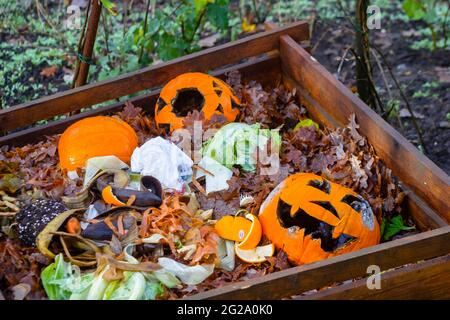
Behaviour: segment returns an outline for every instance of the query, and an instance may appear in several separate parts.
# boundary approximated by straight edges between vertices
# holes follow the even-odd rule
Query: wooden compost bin
[[[309,30],[307,22],[299,22],[282,28],[269,27],[268,31],[182,57],[169,62],[149,67],[108,80],[80,87],[6,109],[0,111],[0,131],[4,133],[0,138],[0,145],[11,145],[18,146],[39,141],[45,136],[60,133],[72,123],[86,117],[117,112],[124,106],[124,101],[118,102],[121,97],[136,93],[141,93],[129,100],[137,106],[142,108],[151,115],[161,86],[169,80],[182,73],[195,71],[204,72],[223,78],[226,73],[233,70],[239,70],[244,78],[257,80],[264,86],[274,86],[281,82],[291,89],[295,88],[299,99],[314,120],[328,127],[345,126],[353,112],[360,127],[359,131],[374,147],[378,155],[402,183],[403,188],[408,192],[404,205],[422,233],[310,264],[292,268],[247,281],[231,284],[189,297],[195,299],[276,299],[298,295],[306,291],[328,287],[314,293],[298,297],[307,299],[347,298],[450,298],[450,191],[450,178],[439,168],[342,84],[308,53],[299,42],[309,40]],[[368,290],[365,278],[338,285],[331,285],[348,280],[367,276],[368,265],[378,265],[383,272],[381,276],[381,289]],[[39,126],[30,126],[38,121],[64,115],[104,102],[109,104]]]

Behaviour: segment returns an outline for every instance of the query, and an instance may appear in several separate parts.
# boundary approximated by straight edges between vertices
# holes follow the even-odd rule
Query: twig
[[[204,172],[205,173],[212,176],[213,178],[215,175],[213,173],[206,169],[198,165],[194,164],[193,167],[195,169],[197,169]]]
[[[258,21],[258,24],[262,23],[262,22],[259,12],[257,5],[256,0],[252,0],[252,1],[254,8],[256,17]]]
[[[373,78],[369,77],[367,68],[366,67],[362,62],[358,56],[356,52],[353,48],[350,48],[351,53],[352,52],[356,59],[358,63],[359,63],[363,66],[363,70],[365,73],[366,74],[369,85],[369,88],[372,93],[376,99],[379,106],[381,112],[384,113],[385,107],[384,109],[384,105],[381,100],[375,87],[375,85],[373,81]]]
[[[374,49],[372,48],[371,47],[371,52],[380,70],[381,75],[387,91],[390,101],[394,101],[393,97],[392,92],[390,89],[384,70],[378,57]],[[404,130],[403,123],[397,113],[395,117],[402,131]],[[385,115],[387,119],[395,107],[395,104],[392,104],[392,106],[389,110],[385,111]]]
[[[313,54],[319,45],[320,43],[327,34],[328,34],[329,30],[330,29],[328,29],[324,31],[318,39],[315,44],[311,50],[311,54]]]
[[[111,65],[111,60],[109,48],[109,34],[107,28],[107,16],[103,10],[102,11],[101,15],[104,32],[105,40],[106,52],[109,64]]]
[[[338,0],[337,3],[337,4],[339,8],[344,14],[344,15],[348,20],[354,29],[355,30],[359,30],[360,28],[360,27],[356,25],[352,19],[350,14],[349,13],[343,5],[341,1],[342,0]]]
[[[200,14],[195,27],[191,37],[189,39],[189,45],[192,42],[200,26],[204,16],[206,13],[206,8],[204,8]]]
[[[382,66],[380,61],[373,48],[370,49],[374,58],[379,69],[384,83],[389,96],[389,99],[392,100],[393,98],[392,93],[390,89],[389,84],[386,77]]]
[[[399,91],[402,98],[404,100],[408,110],[411,116],[412,123],[415,128],[419,138],[420,143],[425,153],[428,153],[422,134],[421,130],[418,124],[409,101],[399,83],[393,72],[393,70],[390,64],[387,59],[384,55],[379,48],[372,44],[371,46],[373,47],[380,56],[387,68],[390,74],[390,75]]]
[[[338,80],[341,72],[341,70],[342,68],[347,55],[348,55],[348,51],[350,50],[350,47],[347,47],[342,56],[337,71],[337,76]]]
[[[147,30],[148,17],[150,6],[151,0],[147,0],[146,12],[145,13],[144,24],[143,37],[145,37]],[[140,63],[142,62],[142,58],[144,49],[144,45],[145,41],[142,41],[138,61]]]
[[[448,37],[447,32],[447,18],[449,17],[450,5],[450,1],[447,5],[447,10],[444,19],[442,27],[442,30],[444,38],[444,50],[445,48],[446,50]]]

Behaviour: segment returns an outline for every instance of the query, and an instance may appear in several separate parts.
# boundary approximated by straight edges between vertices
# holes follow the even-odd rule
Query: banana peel
[[[78,212],[85,210],[83,209],[70,209],[60,214],[51,221],[45,227],[38,235],[36,239],[36,245],[39,251],[46,256],[52,259],[55,259],[55,254],[49,250],[49,246],[52,239],[54,235],[53,233],[58,231],[58,230],[64,223],[68,218],[74,215]]]

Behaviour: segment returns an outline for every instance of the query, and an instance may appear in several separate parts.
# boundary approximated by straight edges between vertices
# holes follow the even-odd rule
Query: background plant
[[[126,50],[133,52],[139,57],[139,62],[143,64],[147,64],[153,61],[157,57],[162,60],[168,60],[182,56],[196,51],[200,49],[198,42],[200,39],[200,35],[206,27],[213,27],[225,31],[228,27],[228,0],[182,0],[164,6],[155,10],[148,22],[148,8],[146,14],[146,18],[140,23],[132,26],[129,30],[126,41]]]
[[[438,48],[447,48],[448,42],[448,31],[450,22],[449,17],[450,5],[450,1],[428,0],[403,0],[403,8],[409,19],[421,21],[425,23],[428,29],[425,33],[431,35],[431,45],[427,45],[427,41],[420,42],[415,47],[431,47],[432,51]]]

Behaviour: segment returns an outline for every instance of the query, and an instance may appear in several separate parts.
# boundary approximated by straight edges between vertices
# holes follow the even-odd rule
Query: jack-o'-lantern
[[[136,133],[132,127],[122,120],[113,117],[101,116],[96,116],[83,119],[73,124],[64,131],[59,141],[58,150],[61,168],[71,171],[84,166],[86,161],[92,157],[113,155],[125,162],[129,163],[132,154],[134,150],[138,145],[138,138]]]
[[[370,246],[378,244],[380,239],[380,229],[377,221],[368,202],[352,190],[311,173],[298,173],[288,177],[275,188],[264,201],[260,208],[259,219],[262,225],[263,233],[277,248],[281,249],[287,253],[289,260],[297,264],[310,263]]]
[[[169,125],[171,131],[178,129],[183,127],[183,121],[188,112],[194,109],[201,110],[206,119],[210,119],[214,114],[223,115],[227,120],[231,122],[235,120],[240,110],[236,108],[240,103],[239,99],[234,95],[232,90],[226,83],[219,79],[203,73],[185,73],[169,81],[163,88],[157,101],[155,108],[155,121],[158,126],[165,125]]]

